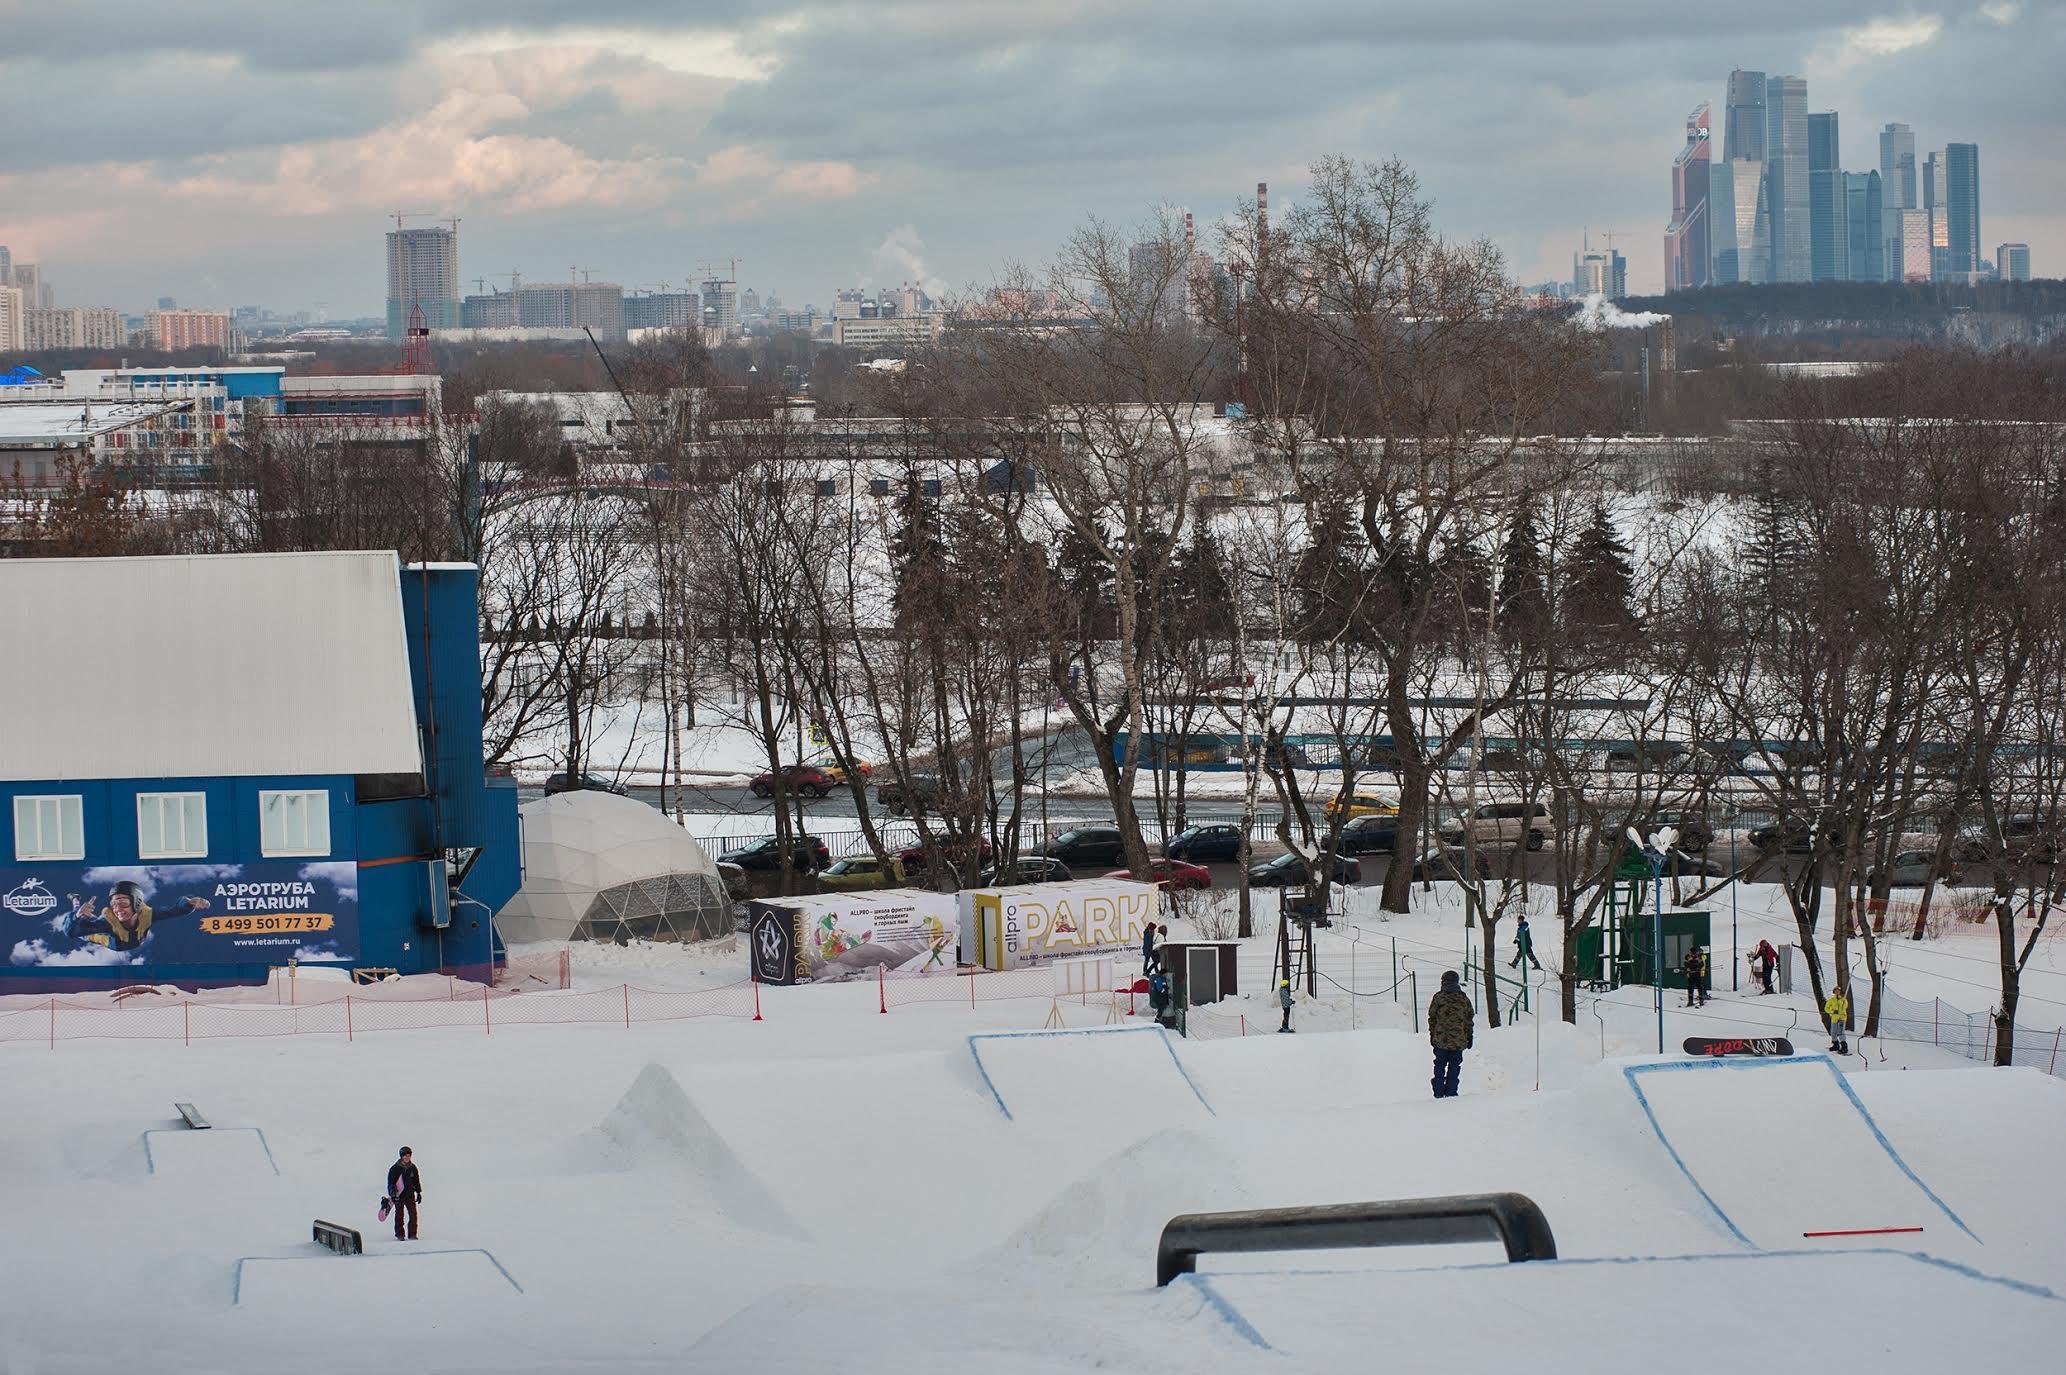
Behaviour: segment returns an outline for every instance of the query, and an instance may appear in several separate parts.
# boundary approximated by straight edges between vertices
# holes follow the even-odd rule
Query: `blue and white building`
[[[147,982],[190,986],[261,980],[289,961],[414,972],[486,965],[498,954],[492,918],[521,883],[515,785],[483,776],[476,570],[470,565],[401,566],[390,551],[132,558],[0,560],[0,598],[8,606],[9,650],[0,660],[0,992]]]

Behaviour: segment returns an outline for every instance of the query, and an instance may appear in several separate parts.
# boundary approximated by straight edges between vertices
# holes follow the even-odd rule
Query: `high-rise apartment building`
[[[1978,273],[1980,265],[1980,208],[1978,145],[1970,143],[1949,143],[1945,149],[1946,243],[1949,273],[1954,279]]]
[[[1766,156],[1766,110],[1767,79],[1765,72],[1736,69],[1729,76],[1726,98],[1723,156],[1726,160],[1748,159],[1763,162]]]
[[[620,284],[604,282],[525,283],[515,289],[516,324],[523,327],[591,329],[600,338],[621,342],[626,333],[624,296]]]
[[[1905,282],[1927,282],[1932,280],[1933,251],[1931,213],[1927,209],[1915,208],[1886,213],[1885,219],[1890,228],[1887,270],[1889,279]]]
[[[628,329],[665,328],[674,329],[701,327],[702,299],[699,291],[683,290],[634,294],[624,299],[625,324]]]
[[[1812,225],[1809,207],[1809,185],[1807,88],[1804,77],[1780,76],[1767,78],[1765,138],[1772,249],[1770,279],[1774,282],[1802,282],[1812,280]]]
[[[735,281],[712,279],[700,283],[703,315],[702,322],[705,327],[719,329],[726,336],[738,334],[738,288]]]
[[[229,313],[186,309],[153,311],[146,316],[146,338],[151,347],[168,352],[196,348],[230,349],[234,341]]]
[[[11,285],[0,284],[0,353],[23,351],[25,347],[25,315],[22,290]]]
[[[1709,218],[1714,284],[1721,285],[1763,283],[1769,279],[1770,227],[1763,162],[1752,159],[1729,159],[1712,166]]]
[[[1811,275],[1813,281],[1837,281],[1850,279],[1847,191],[1841,166],[1839,117],[1836,111],[1814,113],[1808,116],[1808,156]]]
[[[1849,281],[1882,281],[1886,278],[1883,185],[1880,173],[1875,170],[1862,173],[1843,173]]]
[[[1914,131],[1910,126],[1902,123],[1887,123],[1879,134],[1879,168],[1884,209],[1889,212],[1920,207]]]
[[[1665,287],[1667,292],[1690,290],[1709,285],[1712,280],[1709,205],[1712,186],[1710,147],[1710,107],[1704,102],[1686,118],[1686,143],[1675,158],[1672,168],[1673,215],[1665,234]]]
[[[2001,243],[1996,250],[1995,259],[1998,277],[2004,281],[2031,281],[2030,250],[2026,243]]]
[[[432,330],[457,328],[460,323],[460,284],[456,227],[440,226],[412,229],[399,229],[386,232],[387,277],[386,334],[391,339],[405,338],[413,308],[421,310],[424,325]]]
[[[1575,295],[1601,295],[1613,301],[1626,296],[1626,259],[1617,249],[1592,250],[1588,247],[1574,256],[1572,287]]]

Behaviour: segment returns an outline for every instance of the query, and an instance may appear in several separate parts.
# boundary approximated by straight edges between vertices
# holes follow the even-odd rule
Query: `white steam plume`
[[[1599,293],[1593,293],[1586,296],[1574,319],[1580,328],[1592,331],[1623,328],[1645,328],[1667,322],[1671,316],[1662,313],[1648,312],[1633,313],[1624,311]]]

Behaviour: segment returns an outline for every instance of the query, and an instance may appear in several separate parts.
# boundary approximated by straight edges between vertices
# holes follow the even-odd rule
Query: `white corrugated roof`
[[[0,401],[0,446],[46,445],[80,442],[91,436],[125,428],[159,415],[186,408],[186,402],[123,402],[51,399],[46,401]]]
[[[396,558],[392,552],[321,552],[95,559],[0,559],[0,606],[5,608],[6,644],[0,655],[0,777],[10,781],[421,772]]]

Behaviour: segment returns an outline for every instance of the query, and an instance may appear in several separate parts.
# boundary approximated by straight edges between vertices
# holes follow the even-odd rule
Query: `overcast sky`
[[[1846,168],[1874,167],[1881,123],[1911,123],[1921,151],[1964,140],[1981,145],[1983,253],[2002,240],[2028,241],[2039,276],[2066,272],[2066,0],[1555,0],[1082,0],[825,3],[808,0],[358,0],[348,5],[229,0],[0,0],[0,243],[44,266],[63,303],[139,309],[161,294],[198,306],[326,307],[331,318],[379,314],[385,293],[381,234],[392,210],[460,216],[462,276],[565,280],[573,265],[631,288],[692,280],[704,263],[737,258],[740,283],[823,306],[840,285],[982,285],[1007,262],[1039,262],[1088,215],[1131,224],[1161,202],[1219,217],[1266,179],[1275,205],[1296,199],[1304,168],[1318,155],[1402,156],[1420,173],[1445,233],[1494,239],[1524,281],[1566,276],[1582,232],[1616,231],[1634,291],[1660,289],[1671,161],[1694,103],[1720,104],[1732,65],[1807,76],[1810,110],[1840,110]]]

